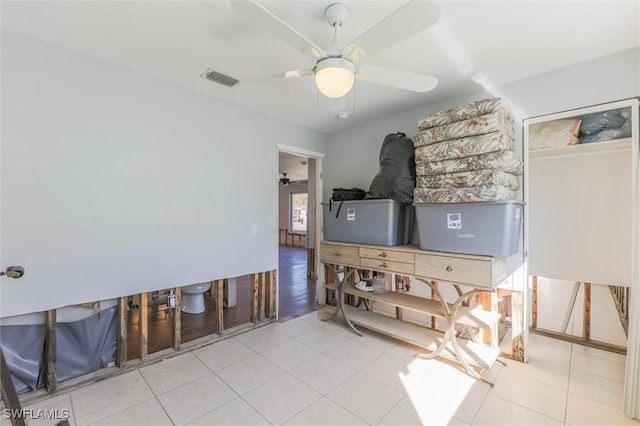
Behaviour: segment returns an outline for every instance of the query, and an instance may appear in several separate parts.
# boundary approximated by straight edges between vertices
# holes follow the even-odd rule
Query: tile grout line
[[[136,370],[143,380],[148,387],[152,394],[152,396],[139,402],[135,404],[121,409],[108,415],[99,418],[88,424],[92,425],[96,423],[111,417],[132,408],[145,403],[155,398],[157,401],[157,398],[152,388],[146,381],[143,375],[139,371],[138,367]],[[74,421],[77,426],[79,424],[75,420],[75,411],[74,413]],[[71,393],[68,394],[71,400]],[[74,402],[71,401],[72,407]],[[172,421],[170,417],[168,416],[169,420]],[[105,386],[108,384],[105,382]]]
[[[259,353],[233,337],[226,341],[235,340],[239,344],[243,346],[249,350],[253,352],[253,354],[249,356],[234,362],[221,368],[220,371],[233,366],[237,364],[246,360],[247,359],[259,354]],[[194,352],[192,352],[195,357],[207,368],[215,375],[219,378],[224,381],[214,370],[210,367]],[[226,382],[224,383],[229,385]]]
[[[171,424],[175,426],[175,423],[172,418],[166,410],[166,409],[159,399],[158,396],[152,387],[149,383],[144,375],[140,370],[140,368],[137,369],[137,370],[139,374],[152,393],[156,401],[160,406],[167,417],[171,423]]]
[[[515,405],[537,414],[553,420],[563,422],[561,423],[566,424],[565,420],[566,418],[567,406],[568,392],[568,388],[567,386],[566,394],[567,396],[565,400],[564,409],[564,419],[560,420],[547,414],[541,412],[531,407],[522,404],[517,402],[512,401],[501,396],[500,395],[492,394],[495,397],[501,400]],[[560,390],[563,389],[543,382],[538,382],[537,380],[531,379],[535,382]],[[502,367],[498,373],[494,382],[494,384],[497,383],[499,377],[501,372],[504,367]],[[570,361],[571,363],[571,348],[569,351]],[[490,388],[487,394],[493,390],[493,388]]]
[[[484,391],[484,396],[481,403],[480,403],[473,416],[470,422],[470,425],[473,425],[476,418],[482,407],[487,399],[488,396],[491,391],[495,385],[501,372],[503,368],[507,368],[505,366],[501,366],[493,381],[494,385],[489,387],[489,388],[485,393]]]
[[[569,368],[567,380],[567,390],[565,400],[564,415],[563,422],[566,426],[567,422],[568,410],[569,398],[571,382],[572,370],[572,366],[574,349],[574,345],[575,344],[571,343],[571,347],[569,360],[569,364],[568,368]]]
[[[71,392],[68,393],[68,394],[70,406],[71,406],[71,414],[73,418],[74,424],[74,425],[78,426],[78,422],[76,420],[76,415],[75,410],[73,406],[73,401]]]
[[[264,418],[255,408],[244,399],[242,395],[238,392],[225,380],[206,364],[195,354],[193,355],[208,368],[211,372],[215,376],[237,395],[237,399],[241,399],[255,411],[263,418]],[[217,410],[236,400],[234,399],[220,406],[213,409],[207,412],[195,419],[190,422],[191,423]],[[251,357],[255,355],[251,355],[251,356],[238,361],[228,366],[223,367],[225,368],[230,367]],[[238,343],[243,345],[256,354],[258,354],[252,349],[245,345],[236,339],[237,343]],[[264,420],[268,422],[267,418]]]
[[[246,404],[259,416],[263,419],[269,424],[273,424],[270,421],[251,404],[245,399],[243,395],[239,395],[239,399],[240,399]],[[211,410],[214,411],[216,410]]]
[[[284,421],[283,420],[282,424],[285,424],[304,411],[324,398],[325,398],[325,395],[318,391],[314,388],[288,372],[287,372],[293,379],[303,384],[319,394],[321,396],[318,399],[313,401],[288,418]]]
[[[523,405],[519,403],[512,401],[498,395],[492,395],[492,396],[506,402],[517,406],[525,409],[540,416],[542,416],[552,420],[556,422],[562,422],[563,424],[567,424],[565,422],[549,415],[536,410],[528,406]]]
[[[329,359],[334,362],[336,362],[341,365],[353,370],[353,374],[350,375],[329,389],[327,392],[323,393],[312,386],[306,383],[309,386],[313,389],[321,393],[323,397],[327,397],[327,394],[332,391],[336,388],[341,385],[354,376],[359,372],[351,367],[329,356],[324,353],[319,353],[318,355],[310,360],[306,361],[307,362],[320,357],[323,356]]]

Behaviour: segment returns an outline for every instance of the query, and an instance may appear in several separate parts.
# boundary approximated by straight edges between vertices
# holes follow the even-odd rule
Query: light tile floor
[[[416,348],[364,330],[364,337],[355,336],[341,324],[320,322],[315,312],[284,323],[274,324],[81,388],[40,401],[26,408],[69,409],[71,425],[183,425],[259,425],[266,424],[309,425],[351,425],[370,424],[393,425],[435,424],[470,425],[563,424],[640,425],[624,415],[621,409],[625,356],[534,335],[530,336],[530,363],[524,364],[508,360],[506,368],[498,363],[484,375],[496,382],[493,388],[470,377],[451,364],[415,358]],[[52,424],[38,419],[30,425]]]

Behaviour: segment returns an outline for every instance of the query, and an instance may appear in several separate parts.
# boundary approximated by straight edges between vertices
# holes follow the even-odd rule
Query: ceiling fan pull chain
[[[354,86],[352,90],[353,94],[353,111],[355,114],[356,108],[356,93],[357,79],[354,83]]]

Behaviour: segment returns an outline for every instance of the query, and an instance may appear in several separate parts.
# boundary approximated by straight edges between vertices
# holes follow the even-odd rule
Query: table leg
[[[354,333],[362,337],[362,333],[356,329],[349,319],[345,312],[344,305],[343,288],[344,284],[351,276],[358,271],[355,269],[351,269],[345,273],[343,278],[340,280],[339,274],[339,270],[332,265],[329,268],[333,275],[336,283],[337,292],[336,296],[337,300],[337,305],[335,310],[331,317],[323,320],[324,321],[329,321],[334,320],[339,318],[341,314],[347,324],[351,329]]]
[[[433,358],[439,355],[446,348],[449,343],[450,350],[454,353],[459,362],[463,365],[468,374],[477,379],[485,382],[492,386],[493,384],[485,380],[465,359],[457,340],[455,325],[455,320],[459,309],[468,298],[476,293],[484,292],[486,290],[472,289],[464,294],[459,287],[456,289],[459,295],[456,301],[449,307],[436,286],[433,285],[431,281],[419,279],[430,287],[435,294],[442,305],[445,323],[445,329],[441,344],[434,351],[427,354],[419,354],[418,357],[425,359]]]
[[[451,343],[451,347],[459,361],[465,368],[469,375],[488,384],[493,388],[494,384],[484,379],[472,366],[468,364],[463,355],[454,330],[449,336],[449,340]],[[474,289],[472,290],[461,294],[453,305],[450,312],[450,320],[454,322],[459,308],[470,296],[476,293],[485,292],[482,290]],[[446,334],[445,339],[446,341]]]
[[[455,323],[449,320],[450,314],[449,307],[439,290],[436,282],[419,278],[417,279],[429,286],[442,306],[445,320],[445,332],[441,344],[433,351],[427,354],[418,354],[417,357],[424,359],[429,359],[437,357],[445,349],[447,344],[450,339],[450,335],[451,333],[455,334]]]

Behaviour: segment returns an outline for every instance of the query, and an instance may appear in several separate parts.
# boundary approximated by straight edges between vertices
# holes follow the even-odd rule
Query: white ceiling
[[[280,40],[264,32],[232,10],[228,1],[42,1],[6,1],[2,0],[2,28],[93,56],[215,97],[246,106],[321,132],[330,132],[365,122],[390,113],[413,108],[508,82],[640,45],[640,14],[638,1],[440,1],[441,19],[434,26],[367,59],[368,63],[436,76],[441,84],[432,92],[420,94],[358,81],[354,93],[348,97],[349,120],[338,120],[336,108],[317,93],[312,77],[291,80],[273,79],[273,75],[289,70],[312,67],[315,60],[298,52]],[[330,41],[332,30],[323,18],[324,9],[336,0],[298,0],[294,1],[260,1],[262,5],[322,48]],[[406,2],[402,0],[344,0],[352,15],[344,27],[342,39],[348,43]],[[218,85],[199,77],[208,67],[241,80],[233,89]]]
[[[287,173],[287,176],[292,182],[297,181],[308,181],[308,158],[284,152],[279,152],[279,158],[278,162],[279,174],[278,179],[283,177],[282,173]]]

